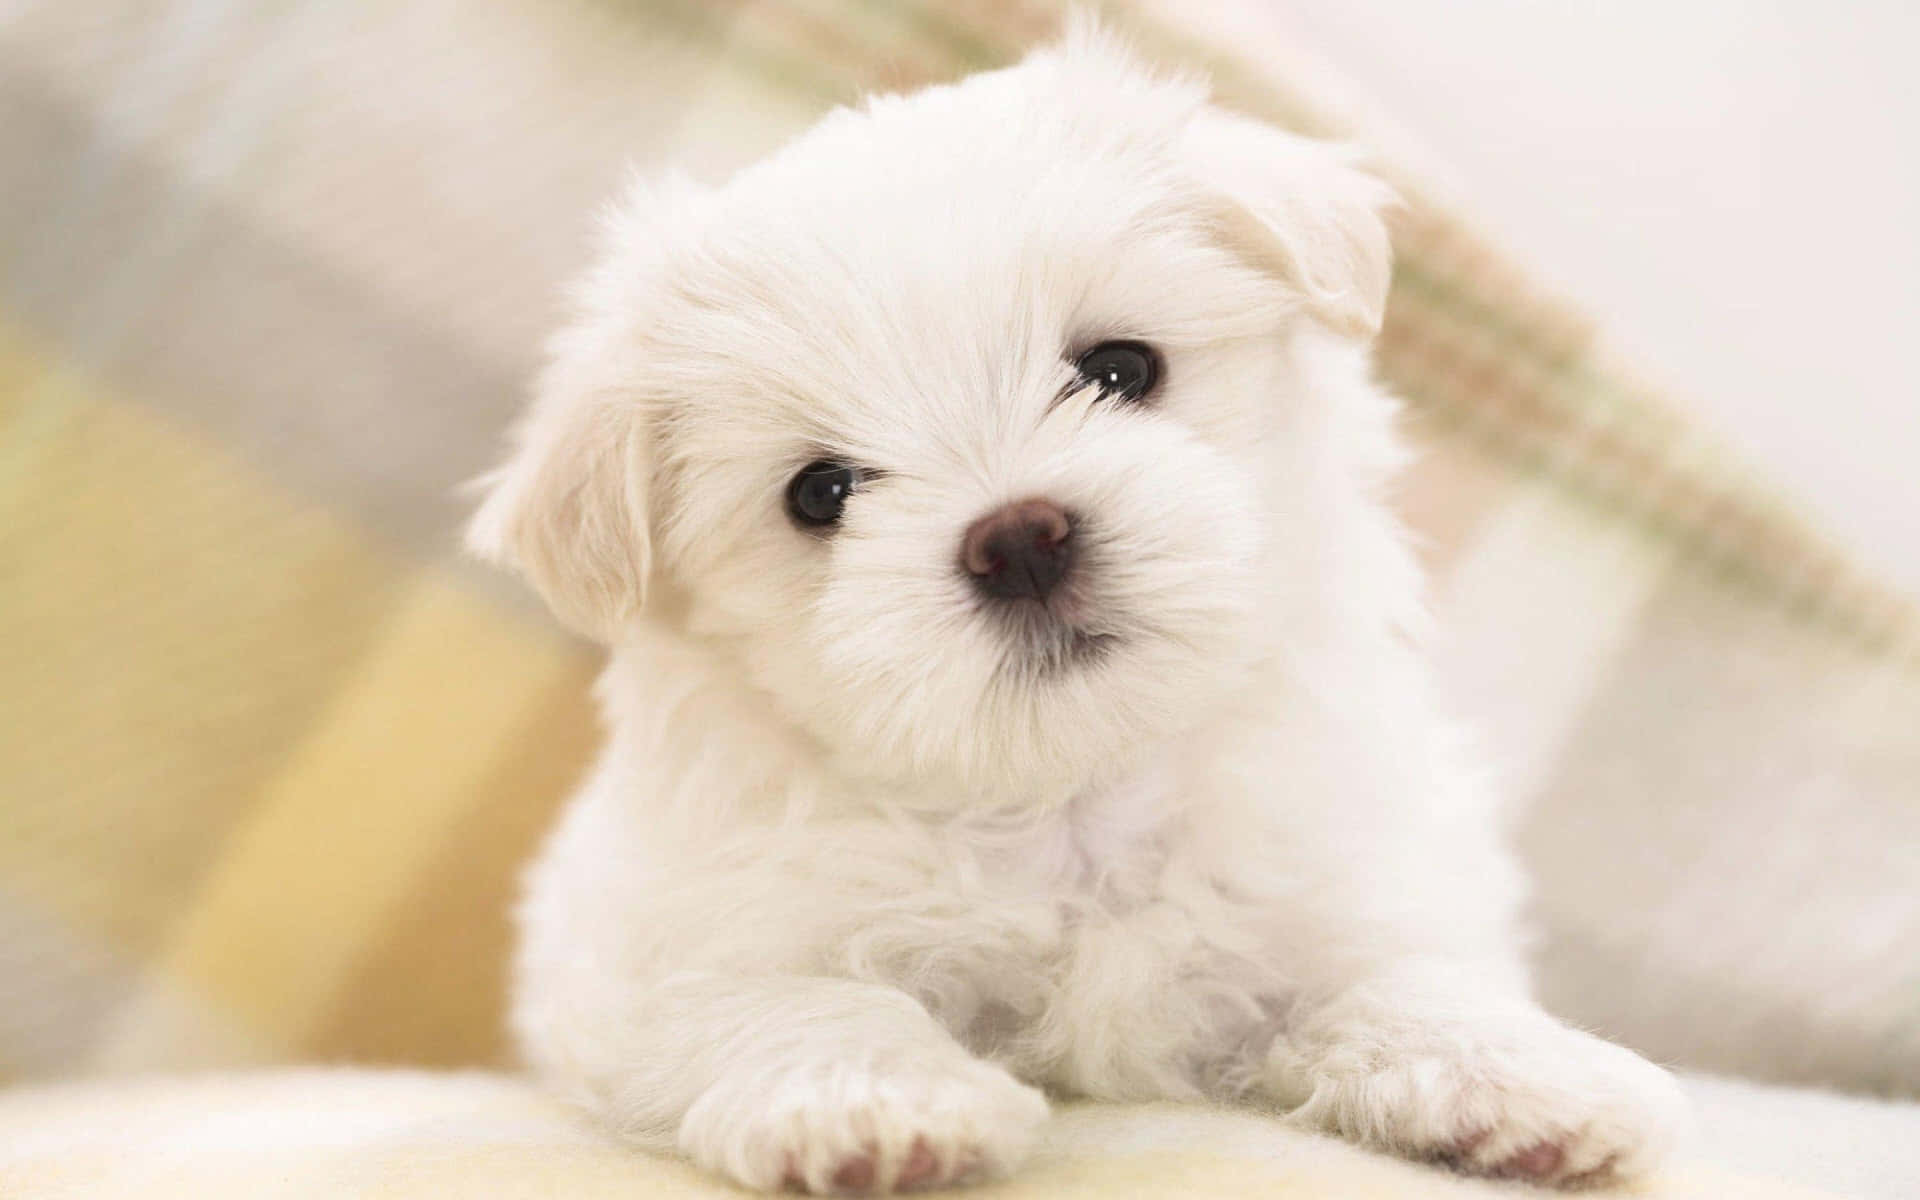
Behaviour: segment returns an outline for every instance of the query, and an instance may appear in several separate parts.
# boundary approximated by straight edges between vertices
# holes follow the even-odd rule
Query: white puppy
[[[1380,493],[1397,460],[1393,402],[1368,377],[1389,274],[1383,188],[1331,150],[1212,108],[1198,83],[1156,77],[1092,30],[1015,67],[841,112],[714,191],[674,177],[640,188],[612,221],[610,246],[470,533],[478,552],[521,569],[563,619],[612,647],[600,694],[610,735],[605,754],[532,871],[523,910],[514,1025],[528,1057],[553,1086],[644,1146],[672,1147],[750,1187],[888,1191],[1008,1171],[1047,1117],[1041,1090],[1120,1101],[1214,1098],[1270,1107],[1368,1144],[1485,1173],[1567,1182],[1634,1175],[1658,1158],[1683,1113],[1672,1081],[1639,1057],[1554,1021],[1530,1001],[1515,928],[1516,877],[1479,779],[1460,762],[1417,660],[1422,581]]]

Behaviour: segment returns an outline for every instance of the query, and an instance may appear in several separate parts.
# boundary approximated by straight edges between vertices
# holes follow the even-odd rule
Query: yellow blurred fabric
[[[0,995],[10,1050],[25,1068],[64,1048],[67,1068],[319,1056],[461,1063],[496,1059],[511,873],[592,746],[589,654],[540,623],[463,589],[440,567],[408,563],[353,526],[201,438],[45,365],[15,341],[5,355],[9,428],[38,419],[36,443],[13,466],[0,622],[33,635],[11,641],[0,705],[0,766],[8,785],[0,857],[9,956]]]

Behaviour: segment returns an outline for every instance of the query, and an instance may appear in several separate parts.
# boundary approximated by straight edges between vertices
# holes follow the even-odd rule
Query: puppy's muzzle
[[[1048,499],[1032,498],[1007,505],[972,522],[962,540],[961,559],[964,568],[982,594],[1001,600],[1031,599],[1044,600],[1071,570],[1074,549],[1072,539],[1073,523],[1066,512]]]

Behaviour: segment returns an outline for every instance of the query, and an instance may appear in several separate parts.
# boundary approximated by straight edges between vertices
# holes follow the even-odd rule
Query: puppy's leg
[[[802,1188],[812,1192],[883,1192],[941,1185],[1005,1173],[1024,1157],[1048,1111],[1041,1093],[965,1050],[912,999],[895,989],[856,981],[800,976],[731,976],[687,973],[660,981],[609,1041],[548,1048],[549,1071],[565,1076],[600,1060],[585,1083],[593,1104],[625,1131],[647,1141],[672,1144],[697,1163],[756,1189]]]
[[[1662,1157],[1686,1123],[1685,1103],[1669,1074],[1627,1050],[1557,1022],[1515,988],[1492,987],[1483,973],[1438,966],[1406,965],[1297,1005],[1288,1026],[1269,1051],[1266,1082],[1274,1097],[1296,1107],[1294,1119],[1372,1146],[1481,1174],[1576,1186],[1642,1175]]]

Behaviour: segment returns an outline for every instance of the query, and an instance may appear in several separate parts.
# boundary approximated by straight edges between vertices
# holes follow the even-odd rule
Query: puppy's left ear
[[[1207,104],[1198,110],[1186,130],[1183,150],[1199,182],[1221,202],[1218,215],[1225,238],[1250,261],[1270,269],[1302,293],[1308,312],[1331,331],[1354,338],[1370,337],[1380,329],[1391,275],[1391,249],[1383,215],[1395,200],[1386,184],[1352,165],[1352,155],[1343,148],[1291,134]]]

